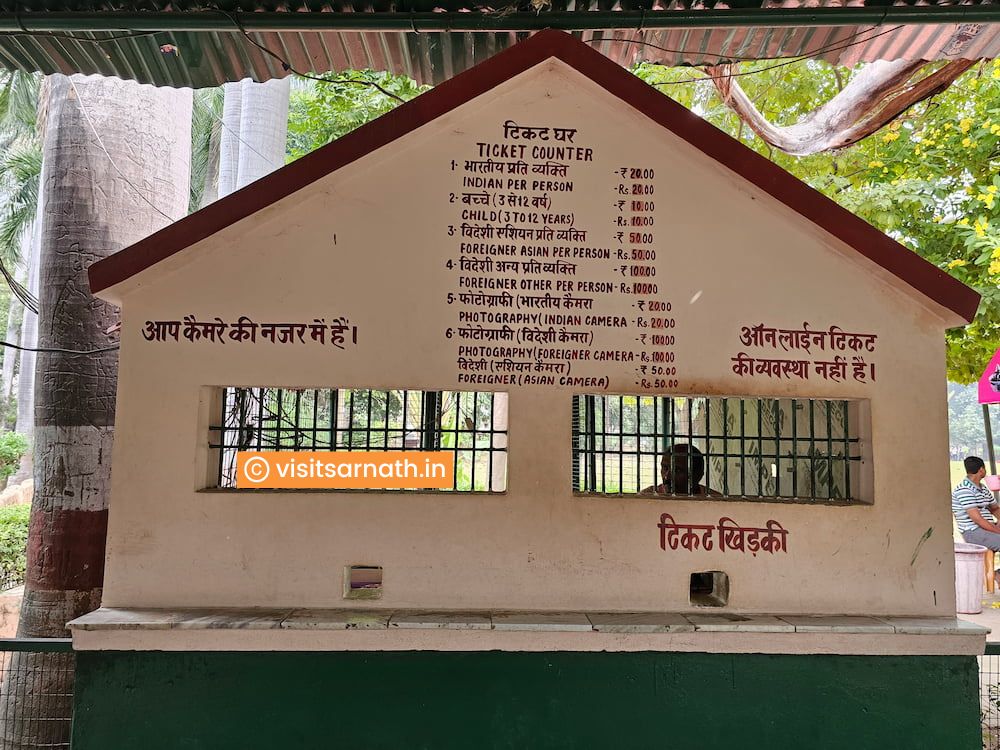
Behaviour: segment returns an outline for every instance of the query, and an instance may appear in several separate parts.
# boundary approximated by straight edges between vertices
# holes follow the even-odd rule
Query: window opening
[[[644,494],[751,499],[779,499],[828,502],[860,502],[862,443],[859,434],[858,402],[845,400],[605,395],[577,395],[573,404],[573,487],[576,492],[608,494]]]
[[[221,405],[210,426],[209,448],[217,452],[217,488],[236,488],[236,452],[241,451],[353,451],[442,450],[456,453],[454,491],[499,492],[506,490],[507,452],[507,394],[487,392],[348,389],[293,389],[269,387],[223,387]]]
[[[721,571],[691,572],[689,591],[689,603],[695,606],[722,607],[727,605],[730,589],[729,575]]]

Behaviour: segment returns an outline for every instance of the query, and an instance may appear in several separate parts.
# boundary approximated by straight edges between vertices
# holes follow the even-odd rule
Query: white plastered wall
[[[427,609],[688,610],[688,578],[692,571],[725,570],[731,579],[730,612],[952,615],[954,611],[942,317],[935,307],[820,230],[562,64],[551,60],[111,290],[124,300],[105,607],[341,607],[343,566],[368,563],[384,566],[384,597],[365,606]],[[678,394],[870,399],[873,505],[838,507],[739,502],[575,497],[571,490],[571,395],[588,389],[560,387],[507,387],[510,394],[508,488],[503,495],[430,493],[244,493],[196,491],[204,484],[196,466],[208,440],[198,407],[208,385],[471,389],[456,382],[455,343],[443,335],[455,318],[444,299],[458,274],[443,267],[459,253],[444,231],[453,221],[451,160],[472,158],[475,141],[498,141],[504,120],[578,128],[577,144],[591,146],[609,173],[604,181],[580,180],[572,197],[583,223],[607,210],[610,170],[622,164],[656,168],[659,296],[672,300],[677,324]],[[778,380],[737,377],[731,365],[743,324],[795,328],[803,323],[877,334],[877,383]],[[179,320],[190,313],[199,319],[301,321],[345,315],[359,328],[358,346],[342,351],[328,346],[145,341],[141,333],[146,320]],[[666,510],[680,523],[710,524],[727,515],[746,527],[776,519],[789,531],[787,555],[660,549],[657,521]],[[611,375],[608,393],[637,393],[631,364],[575,364],[574,375]]]

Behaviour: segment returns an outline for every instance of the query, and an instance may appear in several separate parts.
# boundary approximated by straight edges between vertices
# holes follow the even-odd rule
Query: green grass
[[[26,543],[27,539],[31,504],[0,507],[0,579],[6,582],[17,581],[23,581],[25,569]]]

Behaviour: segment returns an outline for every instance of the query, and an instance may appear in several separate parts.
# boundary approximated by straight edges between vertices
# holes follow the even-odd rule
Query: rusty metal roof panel
[[[896,59],[929,60],[962,58],[969,59],[995,58],[1000,57],[1000,28],[997,24],[975,23],[928,26],[903,26],[889,34],[872,38],[868,42],[845,49],[838,60],[846,65],[879,59]]]
[[[509,6],[486,7],[454,0],[412,0],[405,11],[386,0],[361,0],[330,5],[319,0],[303,0],[292,9],[278,0],[238,0],[213,11],[196,2],[151,0],[133,3],[133,16],[145,13],[209,16],[211,26],[168,31],[128,33],[91,30],[0,32],[0,67],[33,71],[114,75],[156,85],[204,87],[249,77],[259,81],[288,75],[282,60],[297,71],[316,72],[369,69],[405,73],[421,83],[440,83],[528,36],[532,32],[505,30],[423,30],[406,28],[407,20],[422,12],[421,25],[427,26],[427,14],[455,19],[486,19],[494,25],[507,14],[521,18],[538,17],[537,26],[552,12],[581,26],[590,18],[632,15],[635,28],[575,31],[575,35],[623,66],[646,60],[671,65],[701,65],[741,60],[809,56],[847,65],[879,59],[1000,58],[1000,5],[971,0],[949,6],[996,14],[997,22],[873,24],[812,24],[817,9],[851,13],[853,9],[900,8],[902,4],[859,0],[732,0],[694,5],[694,0],[670,0],[642,5],[634,0],[516,0]],[[0,15],[8,14],[7,28],[36,27],[40,20],[60,12],[121,13],[124,4],[116,0],[0,0]],[[717,14],[745,8],[765,20],[778,12],[799,14],[779,25],[757,24],[726,26],[715,20],[701,28],[691,21],[702,9]],[[332,18],[379,19],[358,30],[322,28],[322,13]],[[310,18],[301,28],[255,28],[263,14],[289,19]],[[688,19],[682,27],[656,28],[652,21],[676,13]],[[920,7],[946,6],[921,0]],[[538,7],[525,17],[525,7]]]

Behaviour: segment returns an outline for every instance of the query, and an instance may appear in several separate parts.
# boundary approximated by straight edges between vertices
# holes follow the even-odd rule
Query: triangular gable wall
[[[89,268],[89,277],[93,293],[103,292],[199,241],[255,213],[340,168],[426,124],[548,58],[558,58],[599,85],[852,248],[940,306],[948,324],[956,325],[974,318],[980,295],[775,165],[695,115],[566,33],[550,31],[542,32],[359,129]],[[107,298],[118,301],[114,293]]]

